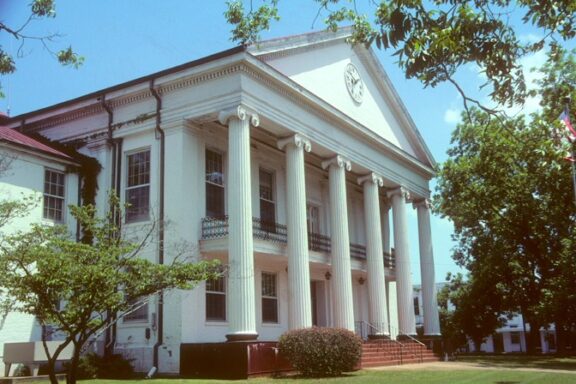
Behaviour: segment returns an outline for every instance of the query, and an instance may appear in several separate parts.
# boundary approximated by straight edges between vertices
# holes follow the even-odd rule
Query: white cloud
[[[446,110],[444,114],[444,120],[446,123],[455,125],[456,124],[460,121],[460,118],[461,110],[454,108],[451,107]]]

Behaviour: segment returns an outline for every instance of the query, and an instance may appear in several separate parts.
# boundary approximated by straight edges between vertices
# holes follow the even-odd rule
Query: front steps
[[[409,364],[440,361],[441,359],[425,346],[412,340],[395,341],[393,340],[371,340],[363,343],[363,348],[361,360],[361,367],[364,368],[384,366]]]

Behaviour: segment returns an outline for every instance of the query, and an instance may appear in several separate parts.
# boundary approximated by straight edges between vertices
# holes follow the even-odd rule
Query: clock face
[[[364,84],[357,69],[353,64],[349,63],[345,69],[344,76],[347,89],[350,95],[355,102],[359,104],[363,101],[364,88]]]

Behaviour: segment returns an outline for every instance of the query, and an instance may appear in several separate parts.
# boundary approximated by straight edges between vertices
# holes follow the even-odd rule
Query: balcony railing
[[[262,220],[258,218],[253,218],[253,238],[280,243],[287,243],[287,237],[288,233],[286,225]],[[223,216],[219,217],[206,217],[202,219],[202,240],[220,239],[228,236],[229,230],[228,216]],[[308,232],[308,248],[313,251],[327,253],[331,253],[331,240],[329,236],[321,234]],[[351,257],[359,259],[366,259],[366,246],[359,244],[350,243],[350,253]],[[391,269],[395,268],[395,262],[394,249],[391,254],[383,253],[385,267]]]

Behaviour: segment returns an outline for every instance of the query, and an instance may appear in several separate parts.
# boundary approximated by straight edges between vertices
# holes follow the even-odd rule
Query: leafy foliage
[[[361,358],[362,340],[352,332],[345,329],[333,328],[313,328],[292,330],[284,333],[279,340],[279,350],[285,356],[295,369],[305,376],[312,377],[337,376],[344,372],[353,371]]]
[[[466,95],[454,78],[457,69],[468,63],[477,64],[486,74],[486,86],[491,86],[491,98],[500,105],[523,103],[527,95],[524,73],[519,63],[522,57],[542,49],[547,42],[552,46],[559,46],[561,41],[573,39],[576,35],[576,0],[515,1],[505,0],[436,0],[432,1],[414,0],[389,0],[369,3],[369,16],[358,8],[355,0],[313,0],[319,7],[318,14],[323,12],[327,14],[325,22],[329,30],[335,30],[344,24],[352,24],[352,36],[349,42],[369,45],[374,44],[379,48],[385,49],[392,48],[398,59],[398,64],[408,78],[418,79],[426,86],[433,86],[446,81],[453,83],[464,98],[465,102],[480,103]],[[237,26],[232,32],[232,40],[243,44],[257,42],[262,31],[267,30],[272,19],[278,19],[277,1],[263,4],[257,13],[258,17],[238,11],[242,6],[242,0],[228,2],[229,9],[225,14],[229,23]],[[514,22],[527,24],[540,30],[542,38],[535,42],[524,42],[513,26]]]
[[[205,261],[193,263],[188,260],[178,260],[170,265],[159,265],[137,256],[145,250],[147,235],[139,242],[128,241],[112,220],[111,212],[107,217],[96,217],[96,207],[88,205],[83,207],[70,206],[71,213],[81,225],[84,231],[90,231],[93,240],[91,244],[75,242],[64,227],[36,224],[28,231],[5,236],[0,246],[0,269],[5,272],[0,276],[0,298],[5,306],[12,305],[12,309],[35,316],[43,331],[43,341],[55,332],[63,336],[63,342],[49,357],[49,370],[52,380],[56,380],[54,373],[54,362],[66,345],[73,344],[74,352],[69,373],[69,382],[75,382],[75,371],[82,348],[94,336],[113,323],[116,313],[120,317],[136,309],[134,305],[163,290],[175,288],[190,289],[199,282],[219,275],[218,263]],[[120,208],[117,199],[111,196],[111,205],[117,212]]]
[[[39,19],[56,18],[56,9],[54,0],[33,0],[29,5],[30,9],[30,16],[23,25],[15,27],[7,25],[0,20],[0,33],[5,32],[20,43],[17,53],[17,57],[23,56],[23,49],[26,42],[34,41],[38,42],[63,65],[78,68],[83,64],[84,58],[73,51],[72,47],[55,52],[51,49],[51,45],[59,35],[55,34],[43,36],[29,35],[26,32],[26,27],[32,22]],[[17,68],[15,63],[14,56],[2,49],[0,44],[0,75],[5,75],[15,72]]]
[[[573,56],[557,48],[550,55],[539,90],[543,105],[543,113],[506,119],[490,119],[486,113],[474,109],[468,121],[459,125],[453,135],[452,146],[448,152],[450,159],[440,168],[435,207],[442,215],[451,219],[455,228],[454,238],[458,242],[453,257],[462,266],[468,268],[473,281],[482,282],[486,293],[490,292],[500,303],[503,310],[520,312],[535,331],[531,334],[534,338],[540,326],[555,322],[572,326],[576,324],[576,317],[562,317],[574,312],[574,297],[566,287],[574,282],[567,264],[576,262],[576,250],[571,240],[576,236],[576,213],[570,163],[563,159],[570,147],[558,140],[564,129],[558,119],[563,104],[556,88],[558,72],[573,79],[576,75]]]

